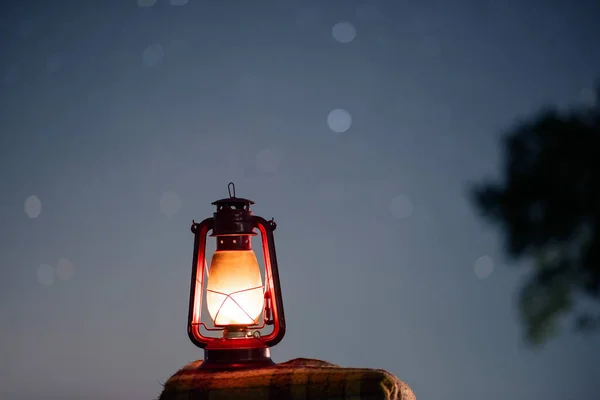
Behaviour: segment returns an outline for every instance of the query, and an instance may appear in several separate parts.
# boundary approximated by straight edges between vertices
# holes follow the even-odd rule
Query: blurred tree
[[[504,235],[505,251],[513,261],[533,261],[534,270],[519,294],[519,309],[528,343],[534,346],[542,344],[557,332],[558,317],[569,315],[575,318],[575,330],[591,332],[600,328],[600,313],[596,313],[600,304],[600,103],[600,85],[597,85],[595,105],[562,113],[553,108],[544,109],[530,119],[519,123],[506,134],[504,141],[503,178],[498,182],[483,181],[471,188],[472,200],[476,207],[487,220],[500,227]],[[592,300],[588,311],[576,310],[573,306],[586,298]]]

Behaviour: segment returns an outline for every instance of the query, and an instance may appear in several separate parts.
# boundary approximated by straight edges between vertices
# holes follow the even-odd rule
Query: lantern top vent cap
[[[230,182],[228,185],[229,198],[220,199],[213,202],[211,204],[216,206],[228,204],[235,205],[241,205],[243,204],[250,205],[254,204],[254,201],[248,199],[236,197],[234,182]]]

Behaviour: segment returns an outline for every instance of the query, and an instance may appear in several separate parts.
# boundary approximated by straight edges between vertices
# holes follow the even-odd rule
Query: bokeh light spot
[[[488,277],[492,274],[494,268],[494,264],[492,258],[486,255],[481,257],[477,259],[474,265],[474,272],[478,279],[484,279]]]
[[[348,22],[339,22],[333,26],[332,31],[332,35],[334,39],[341,43],[349,43],[353,41],[356,36],[356,30],[354,26]]]
[[[351,126],[352,122],[352,118],[349,112],[343,109],[335,109],[329,113],[327,120],[327,124],[331,130],[337,133],[342,133],[347,131]]]
[[[24,210],[28,217],[33,219],[38,217],[41,213],[42,209],[42,204],[40,199],[36,196],[30,196],[25,200],[24,205]]]

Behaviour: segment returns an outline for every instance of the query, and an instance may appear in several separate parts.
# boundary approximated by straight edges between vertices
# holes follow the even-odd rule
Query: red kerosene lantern
[[[199,368],[220,369],[261,367],[274,364],[270,356],[270,348],[280,342],[285,334],[285,320],[273,234],[276,224],[273,219],[269,221],[252,213],[250,206],[255,203],[251,200],[235,197],[235,185],[231,182],[228,186],[229,198],[219,200],[212,203],[217,208],[212,218],[208,218],[200,223],[193,222],[191,229],[194,234],[194,246],[188,322],[188,334],[191,341],[197,346],[204,349],[204,361]],[[251,237],[257,235],[256,228],[261,233],[265,270],[265,280],[263,285],[259,264],[251,246]],[[206,238],[210,230],[218,243],[207,272],[206,268]],[[214,322],[211,328],[201,321],[203,304],[205,293],[207,310]],[[205,336],[200,328],[208,331],[222,331],[222,337]],[[273,327],[269,334],[260,333],[267,325]]]

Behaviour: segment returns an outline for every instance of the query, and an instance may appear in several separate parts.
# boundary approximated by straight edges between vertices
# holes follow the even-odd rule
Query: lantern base
[[[204,349],[204,360],[198,369],[217,370],[231,370],[261,368],[275,365],[270,356],[270,348],[255,348],[251,349]]]

